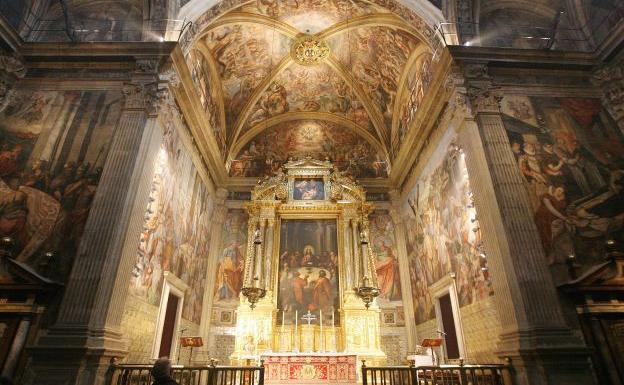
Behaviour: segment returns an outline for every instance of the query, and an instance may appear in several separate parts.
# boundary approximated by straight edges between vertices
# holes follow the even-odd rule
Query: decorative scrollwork
[[[291,57],[298,63],[302,65],[314,65],[318,64],[327,58],[330,53],[330,49],[326,42],[309,35],[304,35],[294,42],[291,48]]]

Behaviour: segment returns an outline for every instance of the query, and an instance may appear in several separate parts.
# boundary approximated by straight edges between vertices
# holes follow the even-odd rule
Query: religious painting
[[[611,237],[622,239],[622,230],[624,219],[624,137],[611,117],[602,107],[599,99],[579,98],[527,97],[525,103],[530,103],[521,115],[515,111],[503,116],[512,152],[527,187],[535,221],[549,264],[564,264],[570,255],[574,255],[579,265],[585,269],[603,260],[605,240]],[[507,104],[518,98],[506,96],[501,103]]]
[[[162,146],[157,159],[142,231],[140,236],[133,274],[130,284],[130,293],[155,306],[159,304],[163,286],[164,271],[170,272],[189,286],[185,296],[182,317],[197,324],[200,322],[206,282],[206,276],[210,239],[210,222],[213,209],[212,198],[192,162],[191,158],[175,130],[170,126],[164,134]]]
[[[247,225],[248,217],[245,211],[241,209],[231,209],[227,212],[222,231],[222,247],[218,258],[215,281],[215,286],[213,296],[215,305],[219,305],[228,304],[234,306],[238,305],[240,291],[242,287],[244,260],[246,252],[247,242]]]
[[[492,294],[490,278],[487,271],[481,270],[485,262],[481,256],[481,234],[471,192],[468,174],[463,153],[450,148],[438,152],[432,157],[415,186],[409,194],[407,208],[409,215],[406,225],[406,244],[415,316],[415,322],[419,324],[435,317],[434,304],[429,294],[429,287],[450,272],[455,272],[460,306],[468,305],[485,298]]]
[[[95,91],[46,91],[16,90],[0,114],[0,237],[12,237],[14,244],[14,258],[28,265],[48,277],[64,282],[70,272],[73,259],[78,248],[106,159],[111,140],[121,109],[120,96],[118,92]],[[52,261],[44,256],[47,251],[56,253]]]
[[[215,98],[212,85],[213,81],[206,59],[200,51],[192,50],[187,57],[192,80],[199,95],[199,100],[211,126],[212,131],[219,146],[222,156],[225,152],[226,138],[225,128],[221,124],[220,116],[221,112]]]
[[[269,27],[261,24],[235,23],[212,29],[203,40],[214,57],[220,78],[226,110],[227,126],[232,128],[249,98],[258,85],[266,78],[281,58],[289,52],[291,42],[289,38]]]
[[[278,306],[283,315],[279,322],[283,319],[286,324],[294,324],[296,314],[301,325],[301,317],[311,312],[310,324],[319,324],[322,315],[324,325],[330,325],[332,321],[338,324],[339,294],[337,224],[335,219],[306,220],[292,219],[286,219],[281,222],[280,236],[278,298]]]
[[[346,68],[350,69],[354,76],[355,82],[360,88],[364,90],[382,116],[387,130],[391,130],[395,98],[397,93],[398,83],[410,55],[419,44],[419,40],[412,35],[402,30],[383,26],[357,28],[346,34],[341,34],[331,37],[328,41],[331,47],[342,47],[346,49],[332,50]]]
[[[398,124],[399,137],[399,142],[403,140],[408,131],[411,124],[414,120],[417,112],[427,91],[432,78],[432,71],[431,64],[432,56],[425,52],[418,57],[409,70],[406,83],[406,90],[401,101],[403,104],[400,108],[400,112]]]
[[[392,220],[387,210],[376,210],[370,217],[370,231],[371,247],[376,258],[375,262],[378,284],[380,291],[380,295],[377,300],[384,305],[390,303],[401,303],[402,298],[399,267],[399,263],[396,254],[396,247],[394,227]]]
[[[296,159],[310,156],[314,158],[323,160],[328,159],[340,170],[356,178],[385,178],[388,174],[388,164],[386,156],[367,141],[348,128],[330,122],[315,120],[296,120],[278,124],[263,131],[250,140],[238,153],[230,166],[230,176],[260,177],[266,175],[272,175],[285,163],[292,158]]]
[[[307,1],[255,2],[251,2],[237,9],[240,12],[253,13],[271,17],[289,24],[301,31],[305,31],[310,34],[316,34],[335,24],[345,20],[376,13],[382,13],[387,12],[385,9],[362,0],[338,0],[330,2],[322,2],[306,0]]]
[[[368,113],[353,90],[337,72],[328,65],[324,63],[314,66],[304,66],[293,62],[276,76],[271,84],[265,91],[252,109],[242,132],[271,117],[288,112],[312,111],[332,113],[347,118],[369,132],[374,132]]]
[[[301,179],[295,179],[293,186],[293,200],[325,200],[324,185],[324,180],[319,178],[303,178]]]

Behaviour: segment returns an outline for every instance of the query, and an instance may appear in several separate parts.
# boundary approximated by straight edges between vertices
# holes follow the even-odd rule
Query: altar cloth
[[[264,361],[265,371],[265,384],[269,385],[280,384],[301,384],[310,385],[333,384],[357,384],[357,356],[353,354],[331,353],[268,353],[261,356]]]

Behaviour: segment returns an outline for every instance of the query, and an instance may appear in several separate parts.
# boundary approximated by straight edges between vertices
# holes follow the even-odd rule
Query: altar
[[[363,359],[372,365],[385,363],[386,356],[380,348],[380,310],[375,300],[379,292],[373,253],[368,240],[368,216],[375,206],[366,200],[366,193],[356,181],[340,172],[329,162],[307,158],[286,163],[275,175],[259,181],[252,191],[251,201],[244,204],[248,214],[247,245],[244,261],[240,301],[237,311],[235,350],[230,357],[232,365],[246,364],[249,357],[264,357],[267,370],[267,383],[294,382],[316,384],[344,383],[353,384],[357,382],[357,359]]]
[[[267,353],[261,355],[261,359],[264,360],[265,372],[265,382],[267,385],[280,384],[291,384],[295,382],[298,384],[313,385],[322,384],[355,384],[357,381],[357,355],[353,354],[337,353]]]

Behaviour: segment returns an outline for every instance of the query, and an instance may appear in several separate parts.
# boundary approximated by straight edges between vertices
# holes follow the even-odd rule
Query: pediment
[[[624,291],[624,253],[614,253],[610,260],[597,265],[578,278],[560,286],[561,289],[567,292],[584,292],[608,290],[613,290]]]

